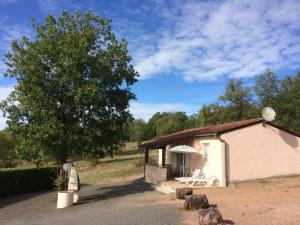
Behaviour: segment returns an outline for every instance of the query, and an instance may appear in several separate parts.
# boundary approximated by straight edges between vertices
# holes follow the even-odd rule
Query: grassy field
[[[81,183],[86,184],[94,184],[104,182],[108,182],[122,178],[124,178],[135,175],[143,175],[144,155],[142,151],[137,150],[136,143],[128,143],[123,151],[116,154],[114,158],[106,157],[100,160],[100,164],[99,162],[98,165],[93,165],[89,162],[85,161],[80,161],[77,163],[77,167],[79,170],[79,174],[81,181]],[[150,160],[155,161],[157,158],[157,151],[150,151]]]
[[[95,162],[84,160],[76,161],[76,167],[78,168],[80,179],[82,184],[93,184],[105,182],[109,182],[123,178],[132,176],[143,175],[144,165],[144,152],[139,150],[136,142],[130,142],[125,144],[125,148],[121,151],[115,154],[114,158],[107,156],[104,158],[99,160],[95,166]],[[17,168],[24,168],[35,167],[35,165],[26,161],[18,160],[15,166]],[[158,152],[154,150],[149,152],[149,162],[157,162]],[[54,163],[54,161],[44,162],[43,166],[50,165]]]

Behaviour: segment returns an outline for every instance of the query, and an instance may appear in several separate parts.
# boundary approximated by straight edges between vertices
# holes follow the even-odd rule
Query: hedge
[[[36,191],[47,190],[51,189],[55,187],[55,180],[57,179],[59,168],[56,166],[50,166],[52,167],[30,168],[16,168],[0,169],[0,196],[7,196],[20,193],[31,192]]]

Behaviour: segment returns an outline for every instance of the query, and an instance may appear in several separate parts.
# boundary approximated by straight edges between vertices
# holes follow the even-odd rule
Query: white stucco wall
[[[200,138],[194,140],[194,147],[197,149],[203,149],[203,144],[209,143],[210,153],[211,154],[210,161],[209,163],[205,162],[202,156],[200,161],[201,163],[200,166],[204,174],[207,174],[215,176],[218,180],[219,182],[219,186],[225,187],[226,185],[225,170],[225,147],[224,143],[220,140],[216,139],[206,139]],[[191,161],[191,165],[196,165],[199,160],[196,159]]]
[[[188,163],[191,171],[195,169],[201,169],[202,173],[215,176],[218,180],[219,186],[226,187],[225,166],[225,146],[223,142],[215,138],[209,137],[203,138],[195,138],[193,141],[185,143],[185,144],[193,147],[199,151],[199,153],[202,153],[203,145],[204,143],[208,143],[210,146],[211,160],[209,164],[204,161],[203,155],[199,154],[188,154],[188,158],[189,162]],[[174,146],[168,145],[166,147],[166,164],[176,164],[175,153],[170,152],[169,149]]]
[[[240,129],[221,135],[221,137],[226,143],[227,172],[228,180],[232,182],[239,181],[264,178],[278,176],[300,174],[300,138],[269,125],[259,124]]]

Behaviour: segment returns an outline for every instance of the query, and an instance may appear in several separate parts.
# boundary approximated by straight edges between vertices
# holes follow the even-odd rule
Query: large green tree
[[[188,116],[183,112],[164,112],[162,113],[158,112],[152,116],[148,122],[146,126],[145,133],[145,139],[149,139],[158,136],[164,135],[183,130],[184,129],[188,126]]]
[[[280,85],[280,83],[276,75],[269,69],[268,68],[265,72],[258,76],[256,76],[255,81],[254,91],[256,95],[258,98],[258,102],[260,107],[264,107],[268,106],[275,107],[276,105],[276,97],[279,93]]]
[[[245,86],[242,80],[238,80],[230,79],[227,84],[225,88],[225,91],[223,95],[218,98],[225,104],[227,121],[232,121],[245,119],[250,118],[256,115],[256,111],[254,106],[253,105],[253,101],[250,87]]]
[[[0,167],[12,167],[13,165],[13,161],[15,158],[16,157],[14,149],[15,143],[16,141],[14,137],[13,137],[8,133],[4,131],[0,131]]]
[[[293,130],[300,133],[300,72],[299,72],[294,76],[288,76],[282,80],[281,81],[280,90],[279,94],[275,97],[276,107],[277,121],[283,126]]]
[[[225,122],[229,122],[227,120],[226,114],[225,107],[220,105],[219,103],[214,103],[207,105],[203,105],[200,111],[199,112],[199,118],[200,124],[201,126],[205,126],[223,123]]]
[[[63,11],[59,19],[49,14],[45,23],[32,22],[35,29],[35,38],[32,40],[26,37],[19,41],[12,41],[12,51],[6,55],[6,63],[8,67],[6,75],[15,78],[17,82],[15,88],[6,101],[2,102],[1,107],[7,117],[8,129],[11,133],[16,133],[20,139],[17,146],[18,153],[25,159],[39,159],[45,154],[50,154],[60,163],[64,163],[71,156],[75,154],[96,156],[99,150],[104,149],[111,151],[115,150],[123,136],[122,131],[124,126],[131,118],[128,108],[130,100],[134,99],[135,95],[131,92],[131,86],[137,79],[138,74],[130,63],[131,59],[128,53],[126,40],[118,40],[111,29],[110,20],[104,19],[89,11],[82,13],[77,11],[72,14]]]
[[[128,129],[129,137],[129,141],[137,141],[139,143],[143,140],[145,139],[146,131],[146,124],[144,120],[142,119],[136,119],[130,123]]]
[[[177,112],[173,113],[162,113],[162,114],[161,118],[158,119],[156,123],[156,135],[159,136],[168,134],[183,130],[184,129],[185,129],[186,122],[188,118],[186,114],[183,112]]]

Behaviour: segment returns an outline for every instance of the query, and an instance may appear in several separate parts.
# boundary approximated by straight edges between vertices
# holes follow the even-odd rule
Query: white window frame
[[[210,147],[210,143],[203,143],[204,149],[204,154],[205,164],[211,164],[211,154]]]

